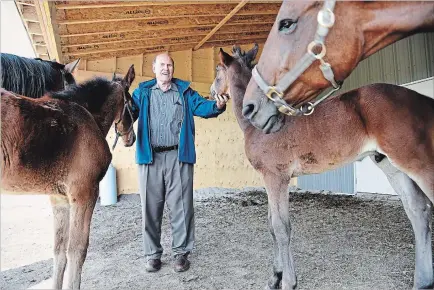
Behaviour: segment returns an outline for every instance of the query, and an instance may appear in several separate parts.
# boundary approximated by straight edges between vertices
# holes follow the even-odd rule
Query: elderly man
[[[173,59],[166,53],[157,55],[153,63],[153,71],[155,75],[155,79],[141,83],[133,92],[134,110],[139,113],[138,134],[136,148],[136,160],[139,172],[139,188],[142,206],[143,232],[144,251],[147,260],[146,270],[153,273],[161,268],[161,257],[163,249],[160,243],[162,218],[165,201],[170,212],[170,221],[172,229],[172,253],[174,257],[174,271],[181,272],[188,270],[190,266],[188,256],[194,245],[193,174],[193,169],[196,159],[194,140],[194,115],[206,118],[216,117],[224,111],[226,107],[227,98],[222,96],[216,101],[206,100],[195,91],[189,87],[190,83],[173,77],[174,67]]]

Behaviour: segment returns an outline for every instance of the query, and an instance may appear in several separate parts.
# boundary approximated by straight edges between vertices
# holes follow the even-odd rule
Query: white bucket
[[[99,186],[99,190],[100,202],[103,206],[116,204],[117,200],[117,193],[116,174],[116,170],[111,163],[110,164],[106,173],[104,177],[101,181]]]

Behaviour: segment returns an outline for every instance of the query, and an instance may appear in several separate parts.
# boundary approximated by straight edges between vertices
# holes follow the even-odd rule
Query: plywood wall
[[[244,149],[244,138],[233,113],[232,102],[229,102],[226,112],[214,119],[204,119],[195,117],[196,131],[196,137],[197,163],[195,167],[195,177],[194,188],[215,187],[241,188],[248,186],[263,186],[262,177],[253,169],[245,156]],[[170,54],[175,62],[175,77],[190,81],[192,88],[198,91],[204,97],[209,95],[209,88],[215,76],[215,67],[217,63],[219,48],[208,48],[196,51],[187,50]],[[77,80],[81,81],[96,75],[110,77],[115,69],[117,73],[125,74],[131,64],[135,64],[136,78],[131,91],[137,87],[138,83],[153,78],[152,71],[152,62],[155,56],[154,54],[149,54],[102,60],[84,62],[80,64],[80,69],[77,73]],[[135,163],[135,146],[126,149],[120,141],[113,153],[113,164],[117,171],[118,193],[138,193],[137,167]],[[114,131],[110,130],[107,140],[111,146],[114,140]],[[248,50],[253,45],[245,45],[241,47]],[[231,47],[224,47],[225,51],[230,52]],[[137,132],[137,121],[134,128]]]

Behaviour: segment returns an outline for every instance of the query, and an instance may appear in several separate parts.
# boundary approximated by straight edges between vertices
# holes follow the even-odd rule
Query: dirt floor
[[[249,189],[234,192],[217,189],[195,191],[196,227],[196,248],[191,256],[192,268],[184,273],[175,273],[172,269],[170,250],[170,227],[167,222],[167,211],[165,215],[163,229],[163,247],[167,250],[163,258],[163,269],[156,273],[147,273],[144,269],[145,262],[141,249],[142,244],[140,199],[138,195],[123,195],[115,206],[104,207],[97,205],[93,218],[89,250],[82,277],[82,289],[262,289],[272,270],[272,255],[271,238],[267,226],[267,202],[265,192],[259,189]],[[412,230],[398,198],[378,198],[330,195],[295,192],[290,194],[290,210],[293,228],[292,244],[298,277],[299,289],[411,289],[413,277],[414,251]],[[47,197],[36,196],[3,196],[1,198],[1,289],[46,288],[40,282],[51,277],[52,217]]]

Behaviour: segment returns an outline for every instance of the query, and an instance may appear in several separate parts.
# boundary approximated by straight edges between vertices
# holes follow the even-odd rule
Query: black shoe
[[[174,269],[175,272],[182,272],[187,271],[190,267],[190,263],[188,259],[187,258],[188,254],[179,254],[175,256]]]
[[[160,259],[149,259],[146,264],[145,268],[147,272],[155,272],[160,270],[162,264]]]

